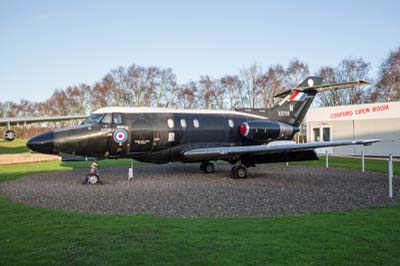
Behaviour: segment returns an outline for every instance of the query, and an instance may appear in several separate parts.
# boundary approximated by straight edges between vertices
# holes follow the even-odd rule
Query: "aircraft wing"
[[[231,158],[231,157],[249,154],[250,155],[257,155],[270,154],[284,152],[302,151],[307,150],[312,150],[318,148],[339,146],[354,145],[371,145],[372,143],[379,142],[379,139],[372,139],[368,140],[344,140],[324,142],[320,142],[304,143],[298,144],[292,141],[275,141],[268,144],[258,145],[239,146],[223,147],[219,147],[201,148],[188,150],[184,152],[184,157],[192,159],[208,157],[214,159],[218,159]]]
[[[0,118],[0,126],[20,125],[22,124],[40,122],[49,122],[60,121],[78,119],[84,119],[88,116],[80,115],[77,115],[73,116],[62,116],[42,117],[18,117],[4,118]]]

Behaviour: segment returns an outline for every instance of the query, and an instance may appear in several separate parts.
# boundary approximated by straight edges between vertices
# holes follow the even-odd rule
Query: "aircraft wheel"
[[[235,164],[231,169],[231,177],[234,177],[236,166]]]
[[[215,172],[215,168],[213,163],[209,162],[206,162],[203,167],[203,172],[206,173],[211,173]]]
[[[235,178],[239,179],[240,178],[246,178],[247,176],[247,169],[243,166],[234,166],[232,169],[233,174],[232,177]]]
[[[6,131],[5,129],[4,136],[5,140],[9,141],[13,141],[15,138],[15,132],[13,130],[9,129],[7,129]]]
[[[97,184],[99,181],[99,176],[95,174],[91,175],[90,175],[86,178],[88,178],[88,184]]]
[[[200,171],[204,172],[205,170],[205,166],[206,162],[202,162],[200,165]]]

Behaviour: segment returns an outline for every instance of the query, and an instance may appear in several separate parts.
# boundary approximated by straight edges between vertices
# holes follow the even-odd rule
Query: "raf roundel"
[[[126,131],[122,129],[119,129],[114,132],[113,137],[114,141],[118,143],[124,143],[127,139],[127,133]]]

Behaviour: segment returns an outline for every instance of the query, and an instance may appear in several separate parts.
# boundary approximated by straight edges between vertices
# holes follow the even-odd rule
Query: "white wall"
[[[347,155],[360,155],[363,150],[367,156],[386,156],[390,153],[397,157],[400,157],[400,102],[385,103],[362,105],[343,106],[337,107],[319,108],[311,109],[307,115],[306,119],[307,131],[307,141],[312,142],[312,128],[317,127],[332,126],[332,140],[355,139],[382,139],[382,141],[371,146],[357,146],[335,147],[332,151],[333,154]]]

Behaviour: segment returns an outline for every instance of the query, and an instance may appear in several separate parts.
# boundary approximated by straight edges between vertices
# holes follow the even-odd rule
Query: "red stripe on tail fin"
[[[300,92],[296,91],[292,93],[288,99],[290,101],[294,100],[295,98],[299,93]]]

